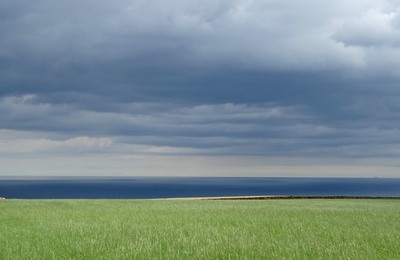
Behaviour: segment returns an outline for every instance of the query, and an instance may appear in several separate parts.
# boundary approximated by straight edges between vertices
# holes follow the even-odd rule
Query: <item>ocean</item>
[[[217,177],[149,177],[109,178],[82,178],[60,178],[14,179],[9,177],[0,179],[0,197],[5,197],[11,199],[136,199],[215,196],[249,196],[266,195],[299,196],[355,196],[400,197],[400,179],[368,178],[257,178],[239,177],[235,178]]]

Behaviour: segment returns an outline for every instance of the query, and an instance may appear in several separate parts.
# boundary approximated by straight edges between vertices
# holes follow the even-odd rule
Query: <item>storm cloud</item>
[[[56,161],[71,162],[71,174],[92,175],[102,169],[101,175],[202,175],[201,170],[216,175],[229,175],[286,176],[344,176],[333,169],[342,164],[354,176],[394,176],[398,166],[395,159],[400,155],[400,4],[390,0],[348,1],[255,1],[245,0],[193,1],[173,0],[168,2],[131,0],[111,1],[32,1],[17,0],[0,2],[0,154],[2,158],[0,174],[67,174]],[[366,160],[371,170],[366,169]]]

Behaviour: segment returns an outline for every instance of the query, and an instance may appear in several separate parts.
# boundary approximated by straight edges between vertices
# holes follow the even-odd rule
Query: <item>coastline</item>
[[[295,199],[389,199],[400,200],[400,197],[394,196],[393,197],[389,196],[382,197],[376,196],[276,196],[267,195],[263,196],[231,196],[209,197],[191,197],[163,198],[153,199],[156,200],[274,200]]]

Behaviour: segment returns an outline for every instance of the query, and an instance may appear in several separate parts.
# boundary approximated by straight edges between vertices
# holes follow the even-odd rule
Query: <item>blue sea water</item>
[[[0,196],[8,198],[23,199],[65,199],[69,198],[96,199],[104,198],[113,199],[133,199],[156,198],[187,197],[222,196],[276,195],[305,196],[370,196],[385,197],[400,196],[400,179],[364,178],[237,178],[214,177],[210,178],[196,177],[159,177],[131,177],[127,178],[60,178],[48,179],[44,178],[32,179],[18,179],[6,178],[0,179]]]

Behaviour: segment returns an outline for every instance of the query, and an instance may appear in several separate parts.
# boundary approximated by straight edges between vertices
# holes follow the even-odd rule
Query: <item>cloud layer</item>
[[[310,167],[319,160],[326,161],[326,171],[331,173],[332,160],[339,163],[351,158],[355,160],[374,160],[376,167],[398,167],[383,161],[398,157],[400,152],[399,126],[400,110],[400,4],[391,0],[335,1],[327,3],[314,0],[296,1],[212,0],[194,1],[173,0],[168,2],[132,0],[108,1],[31,1],[18,0],[0,2],[0,143],[0,154],[12,162],[42,156],[44,162],[51,157],[70,158],[89,156],[109,157],[128,158],[139,155],[148,158],[190,158],[198,163],[204,157],[210,158],[237,157],[243,162],[255,158],[283,158],[286,163],[295,158],[307,158]],[[160,174],[159,166],[147,167],[143,174]],[[257,162],[260,167],[254,171],[260,174],[267,165]],[[210,159],[206,163],[227,174]],[[12,172],[12,166],[7,166],[0,174]],[[79,170],[80,174],[90,174],[90,170]]]
[[[238,0],[232,1],[186,1],[176,0],[165,3],[158,1],[121,1],[113,2],[88,0],[78,3],[63,1],[57,3],[42,0],[31,3],[24,1],[14,1],[10,3],[2,3],[2,57],[11,61],[23,57],[27,60],[21,65],[28,66],[38,62],[45,68],[55,72],[70,69],[85,69],[90,70],[91,66],[118,61],[139,61],[143,64],[124,64],[133,68],[149,66],[165,66],[172,60],[181,64],[228,66],[239,68],[319,70],[324,69],[374,69],[376,51],[388,58],[387,52],[396,52],[399,47],[399,5],[394,1],[335,1],[328,4],[313,0],[299,2],[285,1],[287,2]]]

